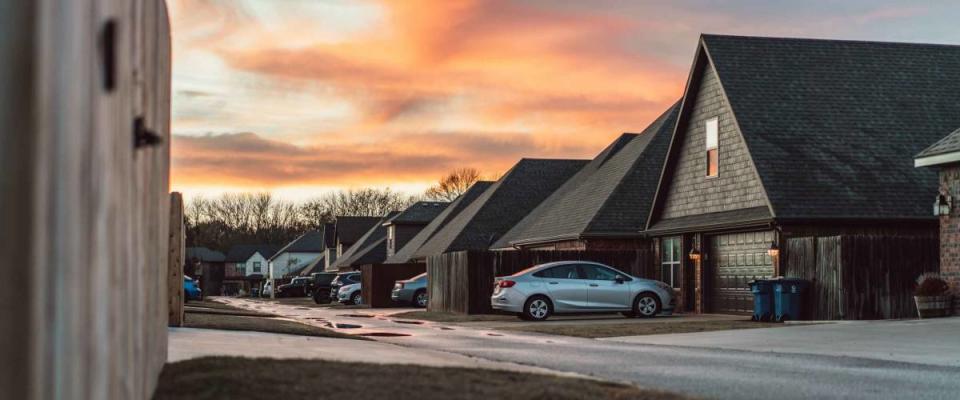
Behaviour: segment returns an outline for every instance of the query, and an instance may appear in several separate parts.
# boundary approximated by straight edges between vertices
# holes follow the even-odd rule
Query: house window
[[[395,226],[392,225],[388,227],[388,238],[387,245],[388,249],[395,249]]]
[[[253,262],[253,273],[261,273],[261,262],[257,261],[259,262]]]
[[[681,248],[681,241],[680,237],[669,237],[661,239],[661,280],[675,288],[680,288],[681,281],[680,272],[681,257],[682,253]]]
[[[246,275],[246,265],[244,264],[239,263],[234,267],[236,267],[236,271],[237,271],[239,275]]]
[[[716,177],[718,174],[718,134],[719,136],[718,118],[713,118],[706,121],[706,141],[707,177]]]

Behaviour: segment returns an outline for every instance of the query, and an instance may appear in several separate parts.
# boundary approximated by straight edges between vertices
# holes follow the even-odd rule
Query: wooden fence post
[[[183,270],[185,251],[185,242],[183,202],[181,193],[173,192],[170,196],[171,203],[170,208],[168,274],[168,314],[169,320],[168,325],[172,327],[179,327],[183,325],[184,319],[184,307]]]

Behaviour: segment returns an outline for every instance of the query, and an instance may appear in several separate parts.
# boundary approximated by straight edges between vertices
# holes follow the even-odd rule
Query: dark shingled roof
[[[295,239],[276,252],[270,259],[272,259],[283,253],[289,253],[293,252],[298,253],[317,253],[322,252],[326,249],[323,238],[323,232],[316,230],[311,230]]]
[[[457,198],[438,215],[405,245],[401,248],[396,250],[393,256],[386,260],[387,263],[406,263],[413,259],[415,252],[464,209],[468,206],[489,188],[495,182],[483,181],[478,181],[471,186],[468,190]]]
[[[772,207],[776,218],[912,218],[929,218],[929,203],[938,187],[935,170],[913,168],[913,156],[960,125],[960,46],[827,40],[746,37],[703,35],[701,44],[712,61]]]
[[[340,241],[346,245],[351,245],[356,242],[368,231],[376,224],[381,221],[382,217],[350,216],[337,216],[335,225],[336,234]]]
[[[941,139],[915,156],[915,158],[921,158],[956,152],[960,151],[960,129],[957,129],[947,136]]]
[[[270,259],[275,254],[280,247],[276,245],[235,245],[231,247],[226,256],[226,262],[245,262],[258,251],[265,259]]]
[[[429,223],[447,207],[450,203],[446,202],[424,201],[420,201],[413,204],[390,220],[385,223],[397,225],[401,224],[424,225]]]
[[[204,247],[187,247],[185,253],[185,260],[197,260],[201,262],[225,262],[226,257],[223,253]]]
[[[396,216],[401,212],[391,212],[387,216],[383,217],[373,226],[331,265],[335,268],[350,266],[357,266],[374,263],[380,263],[384,261],[386,257],[386,247],[387,229],[383,224]]]
[[[453,251],[487,249],[498,239],[578,171],[587,164],[588,160],[523,159],[429,240],[415,254],[415,258],[425,257]]]
[[[577,239],[594,235],[630,237],[637,236],[644,228],[656,188],[675,122],[679,103],[672,106],[640,134],[623,134],[495,243],[491,248],[508,248],[518,244],[546,243],[555,241]]]

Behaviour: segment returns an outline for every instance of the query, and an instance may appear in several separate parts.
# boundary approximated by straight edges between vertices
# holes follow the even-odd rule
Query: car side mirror
[[[619,284],[623,284],[625,281],[624,277],[619,275],[618,274],[615,278],[615,281]]]

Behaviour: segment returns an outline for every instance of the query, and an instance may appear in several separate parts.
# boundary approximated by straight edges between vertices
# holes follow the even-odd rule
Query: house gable
[[[769,202],[746,144],[719,78],[707,54],[701,45],[693,70],[664,170],[651,220],[654,224],[661,220],[746,209],[767,208],[769,214]],[[714,177],[707,177],[706,136],[706,121],[717,117],[719,127],[718,144],[718,174]]]

